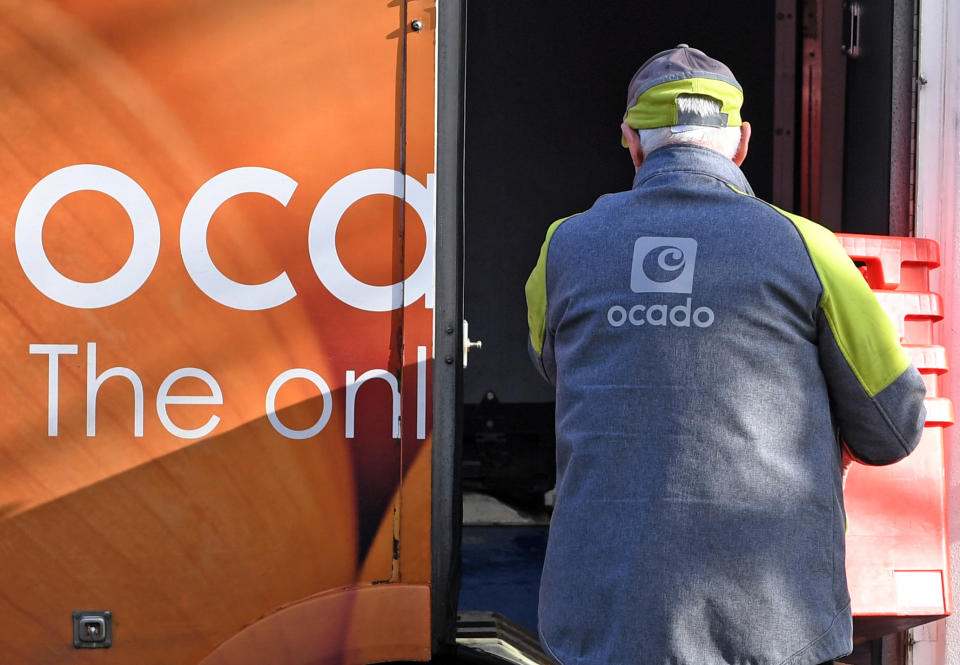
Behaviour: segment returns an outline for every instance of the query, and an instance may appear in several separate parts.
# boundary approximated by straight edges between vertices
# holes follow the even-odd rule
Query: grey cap
[[[647,60],[634,75],[628,87],[627,110],[625,120],[636,129],[675,124],[695,124],[720,127],[740,124],[739,111],[742,104],[742,89],[730,69],[721,62],[686,44],[679,44],[674,48],[662,51]],[[717,99],[725,111],[714,117],[675,118],[676,112],[672,122],[667,122],[667,113],[679,94],[695,94],[708,96]],[[643,97],[645,93],[658,85],[682,80],[684,85],[675,85],[662,89],[656,94]]]

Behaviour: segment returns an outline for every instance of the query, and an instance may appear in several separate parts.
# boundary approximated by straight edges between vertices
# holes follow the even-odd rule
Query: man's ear
[[[741,138],[736,152],[732,159],[735,164],[739,167],[743,162],[747,156],[749,140],[751,135],[751,128],[749,122],[743,121],[741,127]]]
[[[625,122],[621,126],[622,133],[628,149],[630,153],[636,170],[638,170],[644,159],[644,156],[638,133]]]

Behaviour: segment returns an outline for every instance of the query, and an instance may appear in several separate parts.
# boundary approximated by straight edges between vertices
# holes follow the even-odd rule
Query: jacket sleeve
[[[553,351],[553,335],[548,326],[547,317],[547,261],[549,246],[555,232],[560,225],[570,217],[555,221],[548,229],[545,240],[541,248],[538,260],[526,283],[525,290],[527,306],[528,338],[528,350],[535,367],[544,379],[555,385],[556,373]]]
[[[851,453],[861,462],[876,465],[893,463],[908,455],[918,445],[925,419],[924,397],[926,392],[922,379],[902,347],[895,326],[883,310],[861,274],[831,231],[807,220],[791,216],[806,244],[823,289],[817,313],[818,337],[820,363],[830,396],[832,412],[839,430]]]

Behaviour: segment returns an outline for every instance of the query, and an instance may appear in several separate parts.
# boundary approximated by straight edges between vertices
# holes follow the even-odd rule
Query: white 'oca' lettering
[[[101,308],[121,302],[137,291],[149,279],[159,255],[161,235],[157,212],[147,193],[132,178],[115,169],[101,165],[79,164],[60,169],[43,178],[27,194],[17,216],[14,240],[19,261],[28,280],[47,297],[69,307],[88,309]],[[434,307],[434,175],[428,175],[426,187],[408,175],[389,169],[369,169],[349,174],[334,184],[318,201],[308,227],[308,249],[314,271],[329,292],[344,303],[366,311],[388,311],[412,304],[424,296],[426,308]],[[243,284],[230,279],[215,266],[207,245],[207,231],[213,214],[226,200],[244,193],[261,193],[286,206],[298,184],[282,172],[260,167],[242,167],[222,172],[200,186],[185,208],[180,227],[180,247],[184,265],[196,286],[218,303],[239,310],[262,310],[277,307],[297,295],[285,271],[264,284]],[[77,191],[97,191],[112,197],[125,209],[133,228],[133,244],[130,255],[121,269],[108,278],[98,282],[80,282],[67,278],[52,265],[42,245],[42,229],[48,214],[59,200]],[[363,197],[382,193],[404,199],[417,212],[425,228],[426,248],[421,262],[407,280],[386,286],[371,285],[355,278],[344,266],[336,250],[336,231],[342,216],[348,208]]]

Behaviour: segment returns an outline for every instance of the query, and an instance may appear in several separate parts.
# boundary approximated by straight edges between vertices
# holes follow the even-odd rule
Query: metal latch
[[[860,28],[861,26],[861,4],[858,2],[848,2],[844,4],[845,11],[844,18],[843,34],[845,41],[842,45],[842,50],[849,58],[858,58],[861,54]]]
[[[468,354],[471,349],[476,349],[478,350],[482,348],[482,341],[478,340],[469,340],[469,326],[468,321],[464,319],[463,322],[462,334],[463,342],[463,367],[466,368],[468,364]]]
[[[112,613],[108,611],[74,611],[72,615],[73,625],[73,636],[74,648],[80,649],[109,648],[112,644]]]

